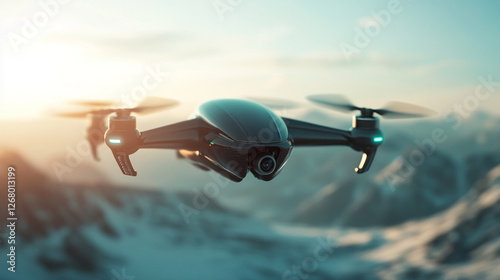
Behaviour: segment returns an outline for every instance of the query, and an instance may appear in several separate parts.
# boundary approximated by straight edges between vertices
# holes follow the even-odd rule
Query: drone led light
[[[374,140],[373,141],[376,143],[382,142],[383,141],[383,137],[376,137],[372,139]]]
[[[119,139],[111,139],[113,138],[109,139],[109,142],[112,144],[121,144],[121,140]]]

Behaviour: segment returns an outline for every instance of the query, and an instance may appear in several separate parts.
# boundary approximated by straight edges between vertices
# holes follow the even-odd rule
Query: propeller
[[[116,112],[120,116],[127,116],[131,113],[146,114],[153,113],[159,111],[168,109],[178,105],[178,102],[174,100],[165,98],[148,96],[140,104],[135,107],[129,108],[94,108],[97,107],[104,107],[111,104],[112,107],[116,103],[104,101],[74,101],[70,103],[73,104],[92,108],[85,110],[81,111],[63,112],[56,112],[52,113],[56,116],[72,118],[86,118],[90,115],[97,115],[105,117],[105,116]]]
[[[97,152],[97,147],[104,143],[104,135],[107,129],[105,118],[112,113],[116,113],[118,117],[128,117],[131,113],[144,114],[148,114],[169,109],[178,105],[177,101],[165,98],[148,96],[140,103],[136,107],[128,108],[108,108],[111,107],[115,107],[117,103],[108,101],[75,101],[69,102],[70,104],[89,108],[85,110],[75,111],[64,111],[52,112],[52,115],[68,118],[86,118],[90,120],[90,124],[87,128],[87,137],[86,137],[90,144],[93,157],[96,161],[100,161]]]
[[[373,117],[373,113],[376,113],[381,116],[388,119],[400,119],[411,118],[428,117],[436,114],[435,111],[424,107],[407,103],[394,101],[387,103],[383,108],[375,109],[360,107],[353,105],[345,96],[338,94],[320,94],[318,95],[312,95],[307,97],[307,99],[315,103],[340,111],[347,112],[359,110],[362,117]]]
[[[379,145],[383,143],[383,138],[382,133],[379,128],[379,119],[374,117],[375,113],[385,118],[392,119],[397,119],[427,117],[437,113],[430,109],[416,105],[400,102],[391,102],[379,109],[374,109],[355,106],[344,96],[337,94],[321,94],[307,97],[308,100],[330,108],[336,110],[345,112],[360,111],[361,114],[354,117],[352,128],[350,131],[351,135],[350,144],[353,149],[364,153],[359,165],[355,170],[359,174],[365,173],[370,167],[373,161]]]
[[[79,100],[75,101],[71,101],[68,103],[75,105],[93,107],[111,107],[116,105],[116,103],[115,101],[95,100]]]

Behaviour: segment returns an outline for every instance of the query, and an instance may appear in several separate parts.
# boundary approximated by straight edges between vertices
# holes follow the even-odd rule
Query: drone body
[[[112,151],[123,173],[132,176],[136,175],[128,156],[142,148],[160,148],[177,150],[178,157],[191,160],[196,166],[206,170],[211,169],[234,181],[240,182],[249,171],[260,180],[268,181],[276,177],[282,169],[295,146],[347,145],[364,153],[363,159],[357,170],[358,174],[367,171],[371,164],[377,147],[382,143],[382,135],[375,117],[367,121],[372,122],[371,126],[362,121],[365,127],[354,127],[349,131],[340,130],[277,116],[274,112],[264,106],[247,100],[229,99],[208,101],[200,106],[194,119],[142,132],[135,130],[135,118],[130,116],[126,118],[110,117],[108,130],[105,136],[105,142]]]
[[[354,116],[351,130],[343,130],[278,116],[267,107],[252,101],[237,99],[225,99],[208,101],[200,106],[193,119],[160,127],[142,132],[136,130],[136,117],[129,114],[155,111],[177,104],[171,100],[156,98],[146,100],[139,107],[118,109],[100,109],[83,112],[59,115],[72,117],[86,115],[91,117],[91,123],[98,123],[93,118],[114,114],[109,117],[108,128],[104,136],[104,141],[111,150],[123,174],[131,176],[137,175],[130,160],[129,155],[146,148],[172,149],[177,151],[177,157],[190,160],[195,166],[203,170],[214,170],[225,177],[237,182],[243,180],[249,171],[258,179],[266,181],[272,180],[280,173],[291,153],[293,148],[303,146],[324,146],[343,145],[363,153],[359,166],[354,170],[360,174],[366,172],[370,168],[378,148],[384,140],[379,125],[379,120],[374,113],[387,118],[406,118],[430,115],[432,111],[421,107],[404,103],[391,103],[383,109],[358,108],[337,95],[316,95],[308,97],[310,101],[345,111],[360,111],[360,115]],[[98,140],[98,136],[95,140],[96,147]]]

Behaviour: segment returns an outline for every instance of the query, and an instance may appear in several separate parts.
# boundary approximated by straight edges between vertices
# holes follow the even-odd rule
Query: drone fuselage
[[[208,101],[199,107],[194,117],[199,118],[214,128],[202,136],[195,161],[219,172],[236,181],[241,181],[250,170],[255,177],[267,182],[277,176],[286,162],[292,149],[292,145],[285,122],[272,111],[265,107],[251,101],[232,99]]]
[[[142,132],[135,130],[135,116],[110,116],[109,121],[109,128],[105,136],[105,142],[112,151],[122,172],[127,175],[136,175],[128,156],[141,148],[152,148],[175,149],[179,158],[184,158],[192,161],[194,165],[204,170],[213,170],[234,181],[239,182],[250,172],[259,180],[270,181],[278,175],[287,161],[294,146],[346,145],[365,153],[364,160],[356,172],[361,173],[367,171],[379,144],[373,137],[382,137],[378,126],[354,128],[350,131],[340,130],[277,116],[274,112],[262,105],[251,101],[235,99],[223,99],[204,102],[194,115],[194,119]]]

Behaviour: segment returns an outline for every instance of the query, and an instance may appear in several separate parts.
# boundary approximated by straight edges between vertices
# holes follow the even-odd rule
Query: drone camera
[[[266,154],[259,156],[254,160],[252,162],[252,166],[256,173],[263,176],[272,174],[276,169],[277,164],[275,158],[271,155]]]

